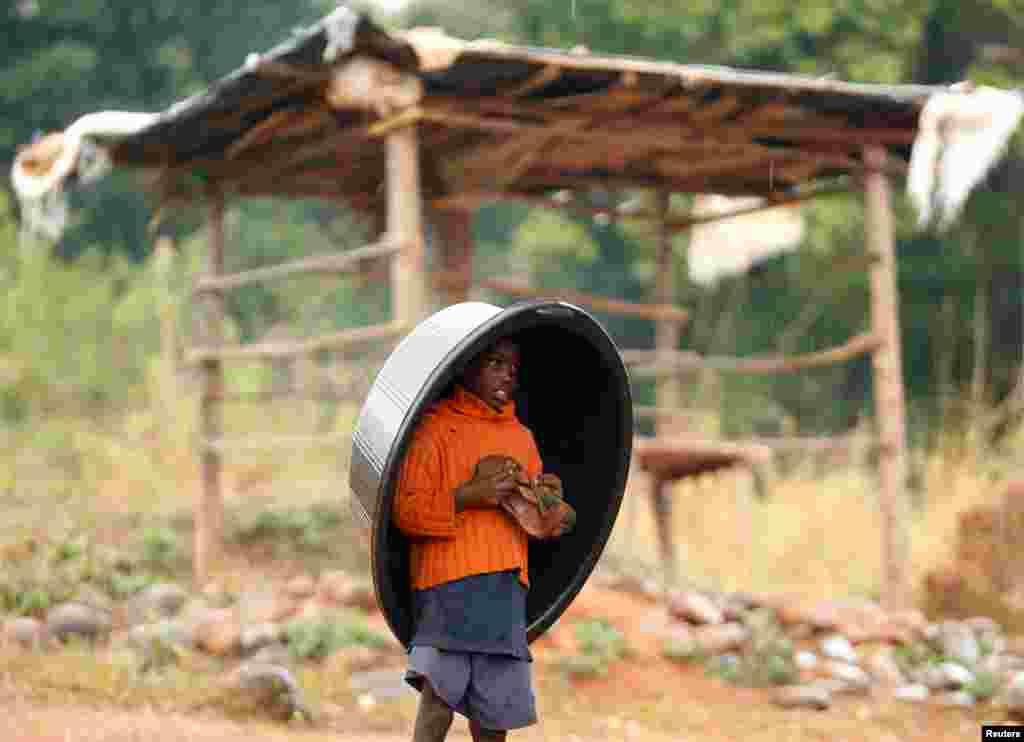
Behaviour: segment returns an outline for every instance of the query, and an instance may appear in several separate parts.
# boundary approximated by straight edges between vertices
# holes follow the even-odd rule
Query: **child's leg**
[[[445,740],[453,720],[453,712],[435,692],[429,680],[424,680],[414,730],[413,742],[441,742]]]
[[[470,719],[469,724],[470,731],[474,742],[504,742],[506,739],[507,732],[503,730],[492,730],[481,727],[478,722]]]

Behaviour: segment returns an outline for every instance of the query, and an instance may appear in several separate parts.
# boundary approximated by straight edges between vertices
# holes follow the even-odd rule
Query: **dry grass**
[[[142,549],[137,535],[149,527],[171,527],[188,557],[192,505],[198,492],[196,460],[189,445],[195,433],[195,398],[179,399],[171,416],[143,412],[93,421],[48,419],[32,431],[4,431],[0,453],[0,487],[8,493],[0,502],[0,556],[31,542],[60,543],[83,537],[128,551]],[[732,474],[676,485],[673,526],[680,552],[680,572],[700,586],[822,597],[878,593],[880,536],[876,486],[869,471],[838,469],[818,478],[799,474],[779,482],[765,502],[754,499],[744,474]],[[616,685],[596,702],[554,670],[537,675],[544,724],[520,736],[526,740],[577,739],[890,739],[944,729],[941,715],[880,704],[858,704],[827,716],[782,713],[753,695],[737,715],[736,688],[721,688],[701,698],[710,682],[697,667],[668,687],[641,700],[620,691],[630,680],[621,667],[609,673]],[[229,533],[267,512],[307,512],[324,506],[342,517],[328,533],[326,549],[303,546],[302,528],[277,531],[273,538],[290,548],[259,541],[233,543],[221,582],[233,593],[264,579],[332,567],[366,569],[365,554],[346,514],[348,445],[343,442],[321,448],[237,451],[226,457],[225,492]],[[129,661],[116,653],[78,647],[43,655],[0,653],[0,705],[29,708],[94,706],[136,710],[141,714],[212,714],[223,721],[242,718],[210,680],[211,667],[184,667],[143,683]],[[931,456],[924,471],[924,505],[910,519],[912,569],[916,579],[951,558],[960,511],[998,498],[1008,468],[958,450]],[[301,682],[314,709],[327,710],[328,726],[354,720],[362,732],[404,738],[416,712],[411,698],[361,710],[344,676],[315,665],[302,669]],[[278,435],[307,435],[316,424],[343,437],[355,421],[355,407],[331,411],[307,402],[285,402],[268,406],[235,406],[228,410],[226,428],[230,436],[263,430]],[[646,575],[660,573],[644,475],[635,474],[606,554],[607,563]],[[949,717],[951,738],[978,730],[970,711]],[[171,575],[188,582],[187,557]],[[323,731],[295,729],[300,738],[321,739]],[[211,739],[228,730],[210,721]]]
[[[676,537],[680,573],[699,587],[785,593],[820,598],[856,594],[877,597],[880,588],[881,530],[874,474],[852,468],[839,470],[815,479],[798,476],[782,480],[763,502],[752,497],[749,477],[743,473],[725,474],[677,484],[673,491],[673,531]],[[956,542],[957,514],[975,505],[993,503],[1002,495],[1004,482],[991,466],[982,468],[973,457],[952,458],[940,452],[929,459],[924,472],[924,507],[910,512],[910,557],[915,586],[919,586],[926,572],[948,561]],[[632,565],[639,571],[660,572],[646,475],[633,474],[622,510],[609,546],[609,555],[617,564]]]

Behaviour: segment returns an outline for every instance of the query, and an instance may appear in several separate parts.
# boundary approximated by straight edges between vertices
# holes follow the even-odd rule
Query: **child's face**
[[[464,382],[466,388],[494,409],[500,411],[510,400],[518,385],[518,378],[520,359],[520,353],[517,345],[513,341],[503,340],[490,349],[482,353],[474,362],[467,372]]]

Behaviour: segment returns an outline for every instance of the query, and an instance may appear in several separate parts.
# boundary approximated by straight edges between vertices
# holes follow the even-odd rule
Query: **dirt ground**
[[[510,736],[528,742],[567,740],[571,742],[667,742],[671,740],[873,740],[891,742],[908,739],[951,740],[976,739],[988,712],[983,709],[948,709],[890,701],[883,697],[841,698],[827,711],[782,710],[769,703],[770,690],[737,688],[706,674],[700,666],[674,664],[660,656],[656,627],[665,620],[663,608],[643,597],[588,585],[556,627],[534,645],[536,682],[542,723]],[[99,708],[84,706],[45,706],[26,697],[16,678],[6,673],[0,686],[1,739],[28,742],[168,742],[180,740],[207,741],[248,738],[260,742],[291,740],[298,742],[398,742],[410,739],[416,700],[410,696],[380,703],[370,712],[325,705],[317,724],[235,721],[211,711],[192,715],[155,709]],[[629,657],[614,663],[605,677],[570,682],[558,669],[556,659],[573,647],[572,620],[604,617],[625,633],[631,651]],[[465,721],[456,720],[450,739],[470,739]]]

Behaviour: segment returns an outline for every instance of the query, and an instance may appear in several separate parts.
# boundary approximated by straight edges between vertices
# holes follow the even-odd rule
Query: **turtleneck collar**
[[[515,402],[511,401],[504,405],[500,411],[496,410],[474,394],[461,385],[457,385],[454,393],[448,401],[450,409],[455,412],[477,418],[498,421],[515,419]]]

